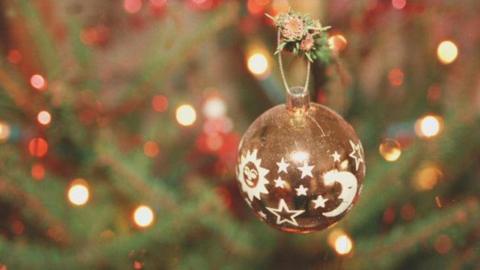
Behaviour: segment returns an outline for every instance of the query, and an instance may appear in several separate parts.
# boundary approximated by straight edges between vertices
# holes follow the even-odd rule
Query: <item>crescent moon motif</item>
[[[338,197],[343,200],[338,206],[338,207],[328,212],[322,213],[325,217],[334,217],[339,215],[349,209],[356,195],[357,191],[358,182],[356,176],[350,172],[346,171],[331,170],[327,172],[323,175],[324,184],[330,186],[338,182],[341,186],[341,192]]]

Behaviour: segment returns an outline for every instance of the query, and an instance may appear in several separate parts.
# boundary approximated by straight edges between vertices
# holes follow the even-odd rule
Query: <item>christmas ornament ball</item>
[[[245,133],[239,145],[236,173],[240,191],[246,202],[261,220],[272,226],[285,232],[304,233],[322,230],[342,219],[357,201],[361,190],[366,168],[362,144],[352,127],[340,116],[330,109],[319,104],[309,102],[309,97],[303,87],[290,88],[287,94],[287,104],[274,107],[264,113],[252,123]]]

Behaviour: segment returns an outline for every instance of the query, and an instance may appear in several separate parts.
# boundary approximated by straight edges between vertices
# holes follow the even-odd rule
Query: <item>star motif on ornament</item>
[[[314,200],[311,201],[315,204],[314,207],[316,210],[319,206],[320,207],[324,208],[325,206],[325,202],[329,200],[325,198],[321,195],[317,195],[319,196]]]
[[[340,161],[341,156],[336,150],[332,155],[331,153],[331,157],[332,157],[334,162],[338,162],[336,161],[340,162],[341,160]]]
[[[307,196],[307,194],[308,188],[306,188],[302,185],[299,186],[299,187],[295,189],[296,191],[297,196],[303,196],[301,195]]]
[[[251,203],[248,199],[249,198],[246,198],[244,199],[248,206],[252,208],[252,204]]]
[[[289,163],[285,162],[284,158],[282,158],[280,162],[276,162],[276,163],[278,167],[278,171],[277,171],[278,173],[283,172],[288,173],[287,170],[287,169],[289,165]]]
[[[307,176],[313,177],[312,172],[312,171],[314,167],[313,165],[311,166],[309,166],[307,161],[304,161],[304,165],[302,167],[298,167],[298,169],[302,172],[301,176],[301,180],[302,179]]]
[[[305,210],[299,210],[289,209],[284,199],[280,199],[279,203],[278,208],[273,208],[267,207],[267,211],[268,209],[272,214],[276,216],[276,223],[278,224],[289,223],[293,225],[298,226],[298,224],[295,218],[305,212]]]
[[[266,186],[269,182],[266,177],[269,172],[269,170],[265,168],[261,167],[261,159],[257,157],[258,150],[254,149],[253,151],[247,151],[246,154],[240,157],[240,162],[238,168],[237,180],[240,182],[243,192],[247,193],[249,201],[252,201],[254,197],[260,200],[260,195],[269,193]]]
[[[284,188],[285,188],[285,186],[286,182],[279,176],[278,178],[274,180],[275,186],[275,187]]]
[[[264,219],[267,219],[267,215],[262,211],[258,211],[258,213],[257,211],[258,215]]]
[[[356,144],[354,143],[350,140],[349,142],[352,148],[352,152],[348,155],[355,160],[355,167],[358,172],[359,166],[360,164],[364,162],[363,157],[363,149],[361,143]]]

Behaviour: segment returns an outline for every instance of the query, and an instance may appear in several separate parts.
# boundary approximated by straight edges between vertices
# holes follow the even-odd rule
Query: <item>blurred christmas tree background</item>
[[[473,0],[449,1],[422,0],[297,1],[275,0],[129,0],[107,1],[14,0],[1,3],[0,129],[0,269],[409,269],[480,269],[480,76],[480,2]],[[331,26],[329,41],[335,60],[328,66],[313,65],[311,86],[313,99],[340,112],[355,128],[364,144],[368,169],[362,197],[352,212],[339,223],[323,232],[306,235],[290,235],[274,230],[256,219],[239,195],[235,178],[236,150],[242,133],[256,117],[269,108],[285,101],[277,66],[272,56],[276,45],[276,31],[264,13],[274,14],[288,10],[289,5]],[[286,65],[291,81],[300,82],[305,74],[303,61],[289,61]]]

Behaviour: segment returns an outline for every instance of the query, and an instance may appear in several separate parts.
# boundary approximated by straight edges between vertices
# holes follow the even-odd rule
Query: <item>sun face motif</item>
[[[270,171],[261,167],[261,159],[257,159],[257,149],[254,149],[252,152],[248,151],[245,156],[241,156],[239,165],[237,173],[237,178],[241,185],[242,190],[248,195],[249,200],[253,200],[254,197],[260,199],[260,194],[268,194],[268,190],[264,186],[270,182],[266,179],[266,176]]]

